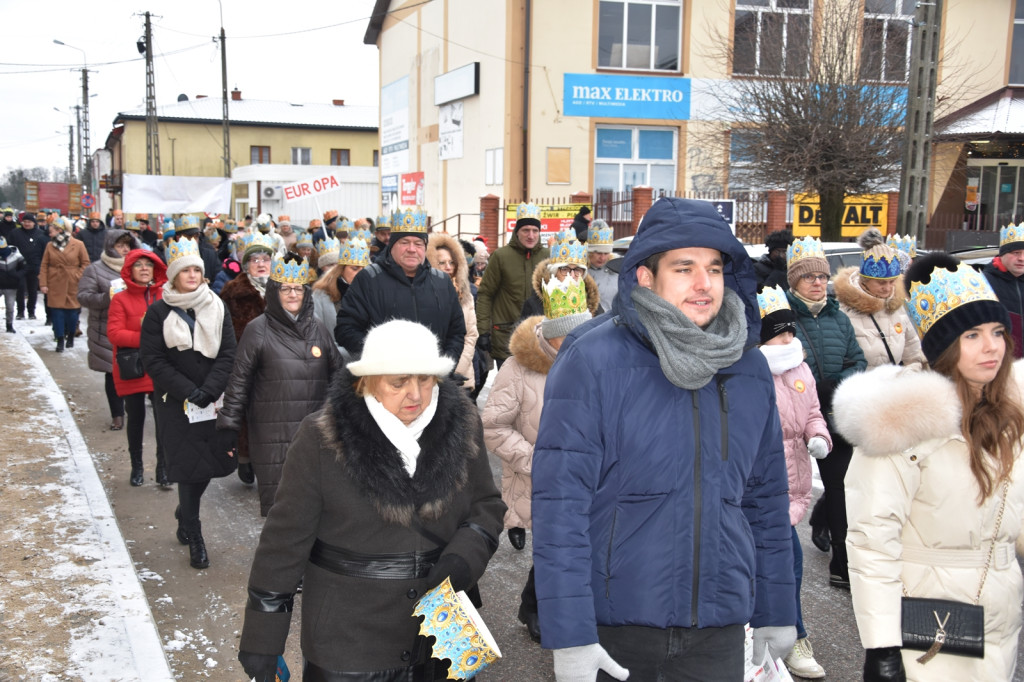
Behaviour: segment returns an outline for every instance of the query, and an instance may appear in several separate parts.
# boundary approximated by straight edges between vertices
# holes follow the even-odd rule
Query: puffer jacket
[[[927,362],[922,350],[920,340],[905,308],[906,294],[901,278],[896,278],[894,294],[887,299],[880,299],[866,292],[860,285],[859,268],[851,266],[840,270],[833,279],[835,294],[840,306],[840,310],[848,316],[869,368],[892,362],[889,357],[890,352],[896,364],[925,366]]]
[[[519,320],[522,308],[532,291],[532,275],[538,263],[549,257],[549,251],[538,242],[537,246],[528,250],[520,243],[516,231],[507,245],[497,249],[489,258],[484,275],[479,285],[476,305],[477,325],[479,334],[491,334],[491,354],[494,359],[505,360],[509,355],[509,342],[513,329]]]
[[[531,277],[532,293],[524,304],[520,314],[520,323],[527,318],[539,315],[544,316],[542,289],[543,285],[550,280],[553,275],[549,272],[548,265],[551,260],[546,258],[538,263]],[[583,276],[587,301],[587,307],[592,317],[596,317],[610,309],[610,301],[608,307],[603,307],[599,287],[596,281],[589,271]]]
[[[24,257],[15,246],[9,245],[0,249],[0,289],[17,289],[22,281],[25,277],[27,270],[27,263]]]
[[[106,251],[108,238],[108,229],[101,224],[100,228],[95,230],[88,226],[77,233],[74,237],[81,241],[85,246],[91,262],[95,262],[99,260],[101,255]]]
[[[536,587],[543,647],[552,649],[597,643],[597,626],[720,627],[735,624],[792,626],[796,621],[795,590],[786,465],[773,381],[766,360],[755,347],[761,331],[752,266],[743,247],[711,204],[663,197],[649,209],[624,260],[613,310],[567,348],[564,343],[548,376],[534,457],[532,509]],[[684,390],[669,382],[631,299],[638,267],[652,254],[688,247],[717,248],[724,256],[724,284],[743,301],[747,331],[746,347],[740,359],[697,390]]]
[[[502,459],[502,498],[508,508],[505,517],[505,528],[528,528],[532,526],[530,508],[532,485],[531,479],[533,455],[543,404],[544,384],[558,351],[542,336],[540,326],[544,316],[536,316],[523,321],[516,329],[510,342],[511,357],[501,366],[490,392],[482,414],[485,442],[489,450]]]
[[[973,603],[977,595],[992,541],[996,542],[980,601],[984,609],[984,660],[940,653],[924,666],[916,662],[920,651],[902,651],[908,680],[1013,680],[1021,621],[1022,577],[1017,558],[1023,551],[1021,529],[1024,512],[1024,483],[1019,456],[1015,462],[998,536],[994,537],[1003,486],[999,483],[991,496],[979,502],[979,488],[969,466],[969,451],[960,429],[961,407],[953,381],[937,373],[882,365],[844,382],[835,394],[837,428],[855,447],[845,482],[849,529],[847,536],[852,599],[862,646],[869,648],[901,646],[901,598],[905,589],[907,596],[937,598]],[[1020,401],[1024,369],[1018,361],[1010,387]]]
[[[1011,319],[1011,331],[1014,341],[1014,355],[1018,358],[1024,357],[1024,276],[1020,277],[1013,276],[1002,263],[1000,257],[995,257],[993,261],[984,267],[982,272],[992,287],[998,299],[1007,310]]]
[[[473,389],[475,382],[473,363],[476,342],[479,336],[476,319],[475,304],[468,276],[469,265],[461,245],[456,239],[445,233],[430,233],[425,257],[433,268],[437,268],[438,256],[438,249],[442,247],[447,248],[452,255],[454,274],[452,278],[459,300],[465,322],[466,332],[461,356],[457,360],[455,371],[468,379],[462,384],[464,388]]]
[[[126,254],[120,277],[124,281],[125,289],[111,297],[107,325],[107,334],[112,346],[112,351],[115,361],[112,365],[114,384],[118,395],[122,397],[138,393],[149,393],[153,391],[153,383],[148,373],[136,379],[121,379],[116,357],[119,348],[140,348],[142,322],[151,304],[162,298],[162,286],[166,281],[166,265],[153,253],[139,248]],[[137,285],[131,278],[131,267],[138,258],[146,258],[154,262],[154,279],[148,286]]]
[[[84,271],[90,262],[85,246],[81,241],[71,238],[63,250],[58,249],[53,241],[48,243],[44,251],[39,273],[39,286],[48,288],[46,303],[48,307],[62,309],[76,309],[81,307],[77,297],[78,285]]]
[[[280,304],[280,284],[272,280],[267,285],[267,310],[247,326],[237,347],[233,367],[217,422],[218,429],[242,430],[244,419],[248,425],[249,454],[257,480],[262,515],[266,516],[273,504],[288,448],[303,419],[322,406],[332,374],[342,366],[341,357],[328,331],[314,315],[311,291],[307,289],[297,320],[292,320]]]
[[[116,241],[123,236],[130,233],[124,230],[108,229],[104,230],[105,238],[104,249],[98,260],[86,267],[78,286],[78,298],[83,307],[88,308],[88,367],[94,371],[111,373],[113,364],[112,345],[107,336],[108,313],[110,304],[110,288],[113,281],[122,277],[120,271],[125,258],[119,255],[114,248]],[[141,244],[133,238],[132,250],[141,248]]]

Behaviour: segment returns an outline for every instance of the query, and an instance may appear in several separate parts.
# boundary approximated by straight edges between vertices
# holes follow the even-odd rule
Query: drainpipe
[[[528,186],[529,150],[528,146],[530,85],[531,25],[531,0],[525,0],[524,45],[524,63],[523,114],[523,133],[522,146],[523,182],[522,201],[529,201]]]

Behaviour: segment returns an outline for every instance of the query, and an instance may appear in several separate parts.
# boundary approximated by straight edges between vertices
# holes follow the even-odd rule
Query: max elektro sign
[[[592,74],[577,74],[565,73],[564,78],[563,103],[566,116],[643,118],[685,120],[690,119],[691,95],[691,83],[689,78],[677,78]]]

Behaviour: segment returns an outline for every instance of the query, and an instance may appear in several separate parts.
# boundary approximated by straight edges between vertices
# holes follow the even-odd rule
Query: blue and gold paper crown
[[[550,253],[550,264],[561,267],[572,266],[577,266],[586,270],[589,262],[586,246],[573,237],[568,240],[554,244],[549,247]]]
[[[318,260],[329,256],[329,254],[339,254],[341,249],[340,242],[337,238],[328,237],[316,243],[316,249],[318,256]]]
[[[356,228],[349,232],[349,238],[361,240],[368,244],[373,240],[373,234],[368,228]]]
[[[403,233],[414,233],[427,235],[427,212],[418,206],[415,209],[409,208],[402,212],[395,213],[393,219],[391,228],[394,232]]]
[[[553,237],[548,243],[549,248],[553,247],[556,244],[562,243],[576,237],[576,234],[574,230],[570,228],[565,228],[556,232]]]
[[[0,248],[7,248],[8,246],[6,239],[2,236],[0,236]]]
[[[274,240],[271,235],[258,232],[251,233],[246,246],[246,251],[256,248],[262,248],[273,254],[276,250],[276,245]]]
[[[1000,228],[1000,247],[1008,244],[1024,242],[1024,222],[1017,225],[1011,224]]]
[[[584,278],[576,279],[568,275],[560,282],[556,277],[552,277],[541,285],[544,314],[547,319],[554,319],[575,314],[588,313],[586,289]]]
[[[539,221],[541,216],[541,210],[538,205],[531,203],[524,203],[519,204],[516,210],[516,219],[518,220],[524,218],[533,218]]]
[[[182,230],[199,229],[199,221],[197,217],[193,215],[186,215],[181,218],[181,224],[180,229]]]
[[[886,245],[900,252],[907,254],[911,259],[916,258],[916,240],[909,235],[904,236],[894,235],[889,235],[886,241]]]
[[[169,241],[165,248],[166,262],[168,267],[180,259],[192,256],[201,260],[198,241],[183,236]]]
[[[336,227],[337,231],[338,230],[349,232],[353,229],[353,221],[346,219],[342,219]]]
[[[756,296],[761,319],[768,315],[783,310],[787,310],[791,309],[786,295],[780,286],[776,285],[775,287],[765,288]]]
[[[311,233],[307,231],[302,231],[298,233],[296,240],[295,248],[304,247],[314,248],[313,239]]]
[[[450,661],[447,679],[462,680],[470,679],[501,657],[501,652],[486,626],[464,593],[456,593],[450,584],[450,579],[446,577],[440,585],[426,592],[416,604],[412,616],[424,618],[419,627],[419,634],[431,642],[431,657],[439,660],[446,659]]]
[[[391,225],[391,216],[387,215],[379,215],[376,220],[376,228],[385,228],[390,229]]]
[[[301,263],[294,260],[287,260],[275,259],[271,272],[270,279],[281,284],[291,284],[304,285],[312,281],[310,268],[307,259],[303,258]]]
[[[914,282],[910,287],[909,298],[906,304],[907,311],[921,338],[944,316],[962,305],[980,301],[992,301],[998,303],[998,299],[986,278],[967,264],[961,262],[954,272],[938,266],[931,272],[929,283]]]
[[[888,247],[879,244],[862,253],[862,262],[860,268],[860,276],[867,279],[888,280],[898,278],[901,273],[901,264],[896,251]]]
[[[367,240],[350,238],[345,244],[341,251],[338,261],[338,265],[347,265],[363,267],[368,267],[370,264],[370,253]]]
[[[609,226],[599,227],[594,227],[592,223],[587,232],[587,244],[597,246],[611,246],[614,242],[614,233],[613,228]]]
[[[822,244],[817,238],[807,236],[790,244],[787,249],[787,266],[790,267],[795,263],[801,260],[809,258],[816,258],[825,259],[825,256]]]

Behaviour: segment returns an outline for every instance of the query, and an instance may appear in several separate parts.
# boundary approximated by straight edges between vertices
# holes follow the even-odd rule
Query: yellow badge
[[[899,334],[903,333],[902,332],[902,324],[900,323],[896,323],[894,328],[896,333]]]
[[[802,380],[796,380],[794,383],[794,387],[797,392],[802,393],[805,391],[806,386]]]
[[[313,357],[317,358],[321,357],[322,352],[320,348],[319,347],[314,345],[311,350]]]

